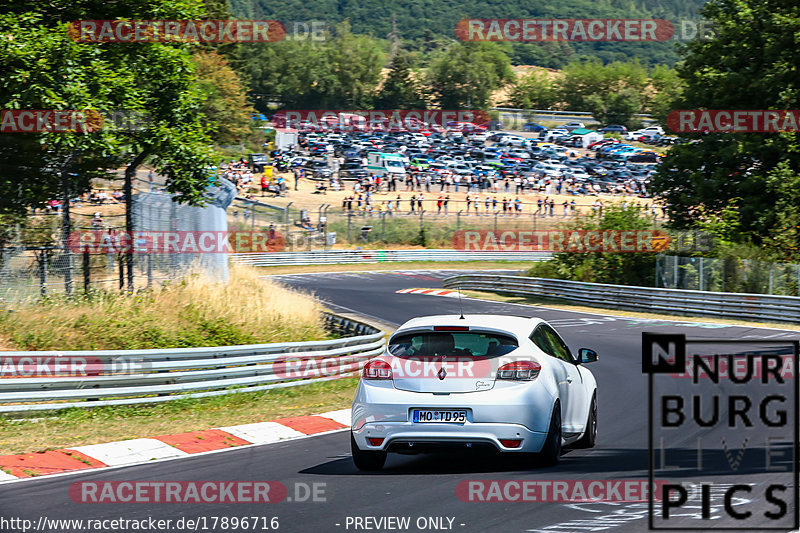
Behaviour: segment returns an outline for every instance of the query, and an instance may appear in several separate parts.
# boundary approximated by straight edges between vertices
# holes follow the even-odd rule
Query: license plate
[[[412,412],[412,419],[414,423],[457,423],[462,424],[466,422],[467,416],[467,410],[452,410],[414,409]]]

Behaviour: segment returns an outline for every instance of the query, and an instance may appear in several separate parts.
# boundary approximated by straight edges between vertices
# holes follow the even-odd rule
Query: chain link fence
[[[679,289],[721,292],[732,292],[800,296],[800,264],[762,262],[744,259],[671,256],[659,255],[656,262],[656,273],[657,287]]]
[[[132,195],[133,235],[127,236],[124,196],[103,194],[99,199],[96,194],[72,199],[67,214],[58,202],[51,202],[46,209],[33,210],[12,227],[5,227],[0,235],[0,301],[11,302],[63,294],[69,295],[101,289],[134,291],[181,277],[191,269],[199,269],[221,279],[227,279],[228,255],[217,253],[155,253],[140,245],[150,232],[196,232],[205,231],[228,232],[227,208],[235,196],[235,186],[224,180],[207,190],[208,204],[201,208],[180,204],[160,187],[137,178],[136,185],[146,185]],[[130,273],[123,235],[128,237],[133,252]],[[90,237],[93,246],[86,246],[83,237]]]

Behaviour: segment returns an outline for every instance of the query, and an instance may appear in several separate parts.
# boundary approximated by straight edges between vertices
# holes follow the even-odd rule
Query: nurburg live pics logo
[[[651,493],[649,501],[649,528],[698,531],[716,529],[753,531],[798,529],[800,522],[797,505],[798,489],[798,394],[800,390],[797,371],[800,341],[767,339],[687,339],[681,334],[658,334],[644,332],[642,336],[642,369],[648,376],[649,480],[652,485],[655,474],[668,482],[661,486],[660,502],[656,503]],[[688,374],[692,379],[672,379]]]

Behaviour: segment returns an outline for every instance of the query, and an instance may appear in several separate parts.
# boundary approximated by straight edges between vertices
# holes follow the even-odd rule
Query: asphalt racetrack
[[[410,456],[390,454],[384,470],[376,473],[360,473],[351,462],[347,430],[298,440],[134,466],[0,484],[0,517],[28,519],[40,527],[39,519],[173,519],[206,517],[193,531],[268,531],[271,517],[278,517],[278,532],[400,531],[515,532],[535,531],[584,533],[594,531],[631,532],[648,531],[648,503],[636,497],[590,502],[560,501],[467,501],[457,489],[462,482],[485,482],[476,487],[491,488],[490,479],[522,482],[648,480],[648,377],[642,373],[642,332],[683,333],[690,339],[757,340],[796,340],[799,332],[674,321],[665,322],[466,299],[462,303],[464,313],[491,313],[542,317],[557,329],[574,352],[581,347],[595,348],[601,360],[588,366],[598,381],[599,429],[596,448],[568,450],[556,468],[523,468],[509,460],[470,452]],[[678,429],[656,430],[655,479],[669,483],[703,481],[714,484],[705,496],[698,487],[690,488],[686,503],[673,509],[669,521],[655,519],[656,527],[675,527],[690,531],[735,526],[751,532],[767,526],[790,532],[797,507],[791,442],[796,432],[797,412],[792,408],[793,381],[770,387],[788,395],[786,422],[765,428],[759,415],[760,384],[736,385],[726,382],[692,384],[692,380],[659,376],[655,378],[658,394],[684,393],[693,386],[699,395],[721,395],[720,418],[726,421],[731,409],[724,397],[746,388],[754,403],[748,414],[752,426],[731,429],[690,425],[691,411],[686,405],[686,424]],[[455,272],[438,271],[276,275],[283,284],[313,292],[335,309],[356,312],[396,325],[419,315],[459,313],[457,298],[395,292],[400,289],[441,287],[441,280]],[[288,488],[288,499],[273,504],[143,503],[89,504],[72,501],[68,489],[78,481],[277,480]],[[255,525],[234,527],[209,517],[247,517],[266,517]],[[79,525],[49,523],[38,531],[99,531]],[[735,484],[747,484],[751,489],[734,493],[727,511],[723,493]],[[0,521],[0,532],[22,532],[18,524]],[[775,421],[777,405],[765,405],[762,416]],[[707,421],[712,412],[710,400],[700,410]],[[308,487],[316,487],[318,498],[308,498]],[[698,447],[702,447],[702,465],[697,462]],[[188,528],[169,527],[163,531],[184,531]],[[519,495],[519,491],[509,491],[506,500]],[[127,530],[109,525],[104,531]],[[739,521],[730,517],[729,510],[739,514]],[[662,517],[659,501],[653,511]],[[780,514],[781,518],[771,518],[764,513]]]

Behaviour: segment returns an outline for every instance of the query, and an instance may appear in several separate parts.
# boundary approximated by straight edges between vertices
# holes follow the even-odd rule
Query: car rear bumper
[[[419,443],[451,445],[464,448],[468,444],[489,444],[502,451],[517,452],[539,452],[546,438],[553,406],[557,393],[542,382],[498,382],[489,390],[440,394],[407,391],[396,389],[392,382],[373,382],[366,384],[361,380],[355,395],[352,408],[352,431],[358,446],[365,450],[387,450],[396,445],[410,442]],[[431,409],[467,409],[467,420],[464,424],[444,423],[414,423],[411,413],[414,408]],[[521,446],[515,448],[503,446],[499,440],[522,440]],[[378,446],[372,446],[367,441],[367,437],[384,439]]]
[[[464,424],[444,424],[430,423],[422,424],[391,422],[389,423],[367,423],[357,431],[353,430],[353,435],[359,448],[365,450],[382,450],[404,452],[424,451],[433,448],[469,448],[474,446],[489,445],[500,451],[520,453],[541,451],[548,433],[536,432],[517,424],[473,424],[468,422]],[[504,446],[500,440],[521,440],[520,446],[513,448]],[[372,446],[366,438],[383,438],[380,445]]]

